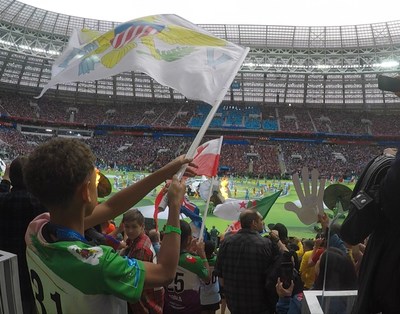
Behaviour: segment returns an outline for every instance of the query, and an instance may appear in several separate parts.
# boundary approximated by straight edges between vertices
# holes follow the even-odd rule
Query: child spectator
[[[160,237],[160,233],[159,231],[155,229],[151,229],[149,232],[149,237],[151,241],[153,246],[156,253],[157,255],[160,249],[161,243]]]
[[[305,240],[303,245],[304,247],[304,252],[303,256],[301,260],[300,269],[300,275],[302,280],[304,284],[304,290],[308,290],[312,288],[315,280],[315,265],[309,265],[309,261],[311,256],[313,252],[314,245],[314,241],[309,239]]]
[[[179,257],[180,230],[179,225],[179,212],[185,190],[185,181],[180,182],[175,174],[185,164],[191,160],[180,156],[160,169],[133,185],[120,191],[104,202],[97,204],[97,178],[95,168],[95,157],[87,145],[76,139],[54,138],[36,147],[29,157],[24,169],[24,178],[29,189],[49,211],[36,217],[29,225],[25,238],[27,245],[26,255],[33,288],[35,292],[36,304],[40,312],[77,313],[126,313],[127,309],[126,301],[133,302],[139,300],[144,288],[152,288],[169,284],[174,277]],[[174,176],[168,192],[169,215],[167,222],[168,226],[158,258],[158,264],[150,263],[122,257],[109,246],[91,246],[83,236],[84,230],[118,216],[133,206],[154,188]],[[186,176],[194,176],[193,168],[187,167]]]
[[[174,281],[165,289],[164,314],[200,314],[201,312],[200,296],[199,292],[200,284],[200,280],[204,280],[207,284],[210,280],[210,276],[208,262],[204,249],[204,242],[199,242],[195,239],[192,238],[192,231],[188,222],[181,220],[180,222],[181,234],[180,255],[178,267]],[[161,246],[162,248],[164,245],[164,239]]]
[[[143,214],[137,209],[131,209],[124,213],[122,221],[124,228],[124,233],[127,237],[126,242],[126,248],[121,251],[121,255],[140,260],[155,263],[157,263],[156,253],[153,247],[150,239],[145,232],[145,220]],[[164,289],[160,286],[155,288],[144,289],[140,301],[133,303],[128,303],[130,313],[143,313],[162,314],[163,308]]]
[[[214,267],[216,260],[216,255],[214,254],[215,248],[215,243],[211,240],[207,240],[205,243],[205,251],[206,255],[209,265],[209,270],[211,274],[211,279],[209,283],[201,282],[200,291],[201,310],[201,314],[214,314],[220,307],[221,297],[219,293],[220,290],[218,278],[214,272]]]
[[[320,290],[324,289],[327,291],[352,290],[357,290],[357,276],[354,264],[348,255],[339,249],[334,247],[332,247],[325,250],[318,261],[315,267],[316,279],[313,288],[315,290]],[[349,305],[347,302],[346,298],[331,298],[329,303],[322,300],[321,306],[325,314],[326,313],[349,313]],[[386,314],[390,312],[382,312]]]

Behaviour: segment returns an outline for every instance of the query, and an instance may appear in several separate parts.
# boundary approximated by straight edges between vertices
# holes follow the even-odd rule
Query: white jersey
[[[219,285],[218,278],[214,273],[214,268],[216,257],[212,257],[214,258],[208,260],[209,264],[209,269],[212,275],[211,277],[211,281],[207,284],[203,282],[201,282],[200,291],[200,297],[201,305],[206,305],[219,303],[221,299],[220,293],[219,292],[220,288]]]
[[[27,261],[37,308],[40,313],[83,313],[87,314],[92,313],[114,313],[121,314],[127,312],[127,301],[134,302],[140,299],[143,290],[145,271],[142,262],[132,259],[121,257],[109,246],[92,246],[81,241],[61,241],[53,243],[46,242],[41,232],[43,227],[49,222],[49,214],[45,212],[30,223],[25,237],[27,244]]]

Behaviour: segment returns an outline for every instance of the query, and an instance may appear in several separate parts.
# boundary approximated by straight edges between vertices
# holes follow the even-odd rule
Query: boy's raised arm
[[[180,209],[186,189],[185,180],[179,180],[175,174],[168,190],[168,203],[169,211],[168,218],[161,247],[157,257],[158,264],[149,263],[145,263],[146,270],[145,287],[158,287],[168,285],[174,278],[179,259],[180,247],[180,224],[179,219]]]
[[[163,182],[171,178],[183,165],[188,164],[191,166],[186,168],[185,176],[191,177],[196,175],[195,170],[196,166],[192,163],[191,164],[192,159],[186,158],[183,154],[170,162],[165,166],[132,185],[120,191],[104,202],[96,206],[91,215],[86,217],[84,221],[85,229],[92,227],[109,219],[113,219],[132,207],[142,199],[151,191]]]

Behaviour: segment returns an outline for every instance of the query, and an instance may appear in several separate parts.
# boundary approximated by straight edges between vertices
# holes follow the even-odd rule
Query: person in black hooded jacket
[[[25,234],[28,224],[38,215],[46,211],[43,205],[27,191],[24,181],[23,168],[27,160],[27,156],[20,156],[15,158],[7,168],[0,185],[0,219],[2,226],[0,233],[0,250],[16,254],[18,258],[18,267],[23,313],[35,313],[35,303],[31,286],[25,254],[26,247],[25,240]]]
[[[353,314],[388,313],[398,313],[399,309],[398,297],[400,296],[400,247],[399,245],[400,233],[399,223],[400,219],[400,195],[399,191],[400,183],[400,155],[396,149],[385,149],[384,154],[396,156],[380,185],[379,192],[380,207],[375,218],[374,228],[369,236],[363,258],[361,262],[358,279],[359,283],[358,294],[357,299],[352,311]],[[362,224],[362,221],[357,221],[357,216],[349,214],[348,218],[343,222],[342,227],[345,227],[341,232],[343,240],[353,245],[352,240],[357,233],[357,224]],[[352,226],[351,230],[345,225],[348,224]]]

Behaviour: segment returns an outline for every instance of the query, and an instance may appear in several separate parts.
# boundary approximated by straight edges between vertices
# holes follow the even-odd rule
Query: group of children
[[[200,241],[192,236],[191,225],[181,219],[180,223],[181,237],[179,262],[175,278],[169,286],[144,289],[138,302],[128,302],[128,313],[152,313],[156,314],[169,313],[190,313],[213,314],[219,309],[221,299],[218,279],[213,273],[214,266],[216,261],[215,244],[212,240]],[[120,255],[139,260],[153,263],[157,263],[157,254],[160,245],[159,232],[154,229],[145,230],[145,219],[142,213],[137,209],[130,209],[123,214],[120,227],[109,228],[112,223],[107,224],[107,228],[103,228],[103,234],[117,236],[115,229],[123,232],[124,247],[118,250]]]
[[[206,243],[193,238],[191,227],[186,221],[180,220],[180,209],[186,189],[185,179],[180,179],[175,175],[182,167],[186,168],[183,178],[195,176],[197,166],[189,159],[181,156],[134,184],[118,192],[99,204],[100,173],[95,166],[96,158],[86,144],[76,139],[54,138],[38,146],[28,157],[23,170],[24,180],[29,191],[47,210],[32,220],[25,233],[27,269],[30,275],[36,307],[39,312],[76,313],[214,313],[219,307],[220,299],[218,281],[213,274],[215,244],[210,241]],[[163,230],[162,245],[157,230],[146,231],[144,218],[141,212],[132,207],[160,184],[172,178],[167,194],[168,199],[169,215]],[[115,228],[109,221],[123,213],[121,225]],[[123,234],[123,238],[117,238],[119,233]]]
[[[180,224],[180,207],[186,190],[185,179],[180,180],[175,174],[186,164],[185,177],[195,176],[196,165],[183,156],[178,157],[163,167],[136,183],[118,192],[102,203],[98,204],[97,186],[99,181],[95,165],[96,158],[86,144],[76,139],[54,138],[40,145],[28,156],[28,160],[24,168],[24,179],[29,190],[48,211],[38,216],[30,223],[25,236],[27,246],[26,253],[27,263],[37,307],[39,312],[78,313],[127,313],[127,302],[136,303],[148,289],[157,289],[170,284],[175,278],[180,252],[181,233]],[[161,246],[155,263],[122,256],[112,247],[105,245],[93,245],[84,236],[86,230],[123,214],[161,183],[172,178],[168,191],[168,199],[169,213]]]

